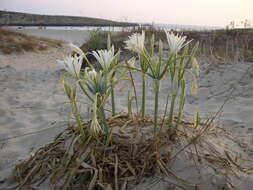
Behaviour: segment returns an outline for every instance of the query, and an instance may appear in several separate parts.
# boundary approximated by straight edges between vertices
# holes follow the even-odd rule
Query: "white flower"
[[[87,72],[88,77],[89,77],[93,80],[95,80],[97,76],[97,73],[95,69],[93,69]]]
[[[108,89],[110,84],[108,82],[107,78],[103,75],[102,71],[98,71],[98,72],[93,69],[87,68],[86,68],[84,73],[85,79],[85,83],[88,90],[88,91],[94,95],[97,93],[101,94],[105,94],[106,93]]]
[[[169,31],[165,31],[167,38],[167,39],[171,53],[175,53],[176,54],[185,46],[189,43],[192,41],[186,41],[186,36],[182,36],[174,34],[174,33]]]
[[[78,77],[80,73],[81,68],[83,59],[83,56],[78,56],[74,55],[76,56],[68,56],[63,59],[65,60],[58,60],[59,63],[63,65],[67,72],[68,72],[72,75],[76,77]]]
[[[86,69],[85,67],[85,73],[86,81],[85,79],[86,84],[90,86],[90,88],[94,89],[93,90],[92,93],[96,93],[95,92],[94,90],[96,85],[96,81],[98,81],[99,76],[97,76],[101,73],[100,72],[96,72],[96,70],[95,69],[91,69],[87,67]]]
[[[70,42],[69,46],[71,49],[73,51],[79,54],[80,55],[84,55],[84,52],[77,46],[71,43]]]
[[[118,54],[114,55],[114,47],[112,46],[113,47],[109,50],[104,50],[92,51],[93,56],[94,56],[99,63],[103,69],[103,70],[107,70],[108,71],[110,67],[117,55]]]
[[[126,47],[125,48],[129,50],[133,51],[139,54],[143,54],[142,53],[144,49],[145,35],[144,31],[142,31],[142,34],[135,33],[131,35],[127,41],[125,41],[126,45]]]

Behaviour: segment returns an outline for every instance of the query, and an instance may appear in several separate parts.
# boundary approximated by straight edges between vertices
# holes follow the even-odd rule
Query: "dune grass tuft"
[[[4,54],[20,53],[27,52],[36,51],[40,51],[45,50],[51,47],[61,47],[63,42],[62,41],[45,38],[32,36],[20,33],[12,30],[0,28],[0,51]]]

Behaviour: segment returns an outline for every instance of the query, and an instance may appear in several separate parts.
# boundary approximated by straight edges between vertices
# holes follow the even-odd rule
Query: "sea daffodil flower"
[[[115,54],[114,48],[113,46],[108,50],[104,50],[92,51],[92,55],[94,56],[101,66],[103,70],[108,71],[110,70],[112,65],[114,62],[114,61],[118,55],[119,54]]]
[[[189,43],[192,41],[186,41],[186,36],[182,36],[169,31],[165,31],[167,39],[169,46],[170,52],[173,53],[177,54],[181,49]]]
[[[93,69],[90,70],[90,68],[86,68],[84,74],[85,72],[85,83],[87,87],[90,92],[90,93],[94,95],[98,93],[100,95],[104,95],[110,87],[110,85],[109,81],[106,76],[102,71],[98,71],[98,72]]]
[[[95,69],[93,69],[89,71],[88,70],[87,75],[93,80],[95,80],[97,76],[97,73]]]
[[[69,46],[71,50],[79,54],[80,55],[84,55],[84,52],[77,46],[71,43],[70,42]]]
[[[125,48],[134,52],[139,53],[137,54],[142,54],[144,49],[145,38],[145,34],[143,30],[142,33],[143,34],[135,33],[130,36],[129,35],[129,39],[125,41],[126,46]]]
[[[77,55],[73,56],[70,56],[70,55],[66,57],[62,60],[58,60],[58,62],[62,65],[63,65],[67,72],[68,72],[75,77],[77,77],[78,79],[80,72],[83,60],[83,56],[82,55],[78,56]]]

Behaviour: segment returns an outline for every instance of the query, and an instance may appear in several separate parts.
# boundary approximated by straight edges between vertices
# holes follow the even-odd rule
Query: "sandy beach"
[[[66,52],[65,48],[52,48],[45,51],[39,52],[31,52],[18,55],[0,55],[0,128],[0,181],[4,180],[11,170],[16,164],[32,155],[38,148],[46,144],[65,128],[71,120],[71,114],[67,98],[60,82],[60,78],[65,71],[57,62],[57,59],[62,59]],[[197,96],[192,96],[187,92],[189,96],[186,107],[186,111],[185,118],[189,120],[193,118],[193,111],[198,107],[203,118],[211,117],[232,94],[232,98],[226,103],[221,114],[217,119],[216,123],[222,128],[230,130],[236,138],[235,140],[242,143],[248,149],[253,149],[253,63],[245,62],[225,62],[209,59],[201,58],[199,61],[201,70],[199,78],[199,92]],[[18,30],[18,31],[29,34],[61,40],[80,45],[89,38],[89,32],[85,31],[36,30]],[[127,93],[121,90],[117,100],[117,112],[127,112]],[[147,110],[148,114],[153,114],[153,99],[154,99],[151,80],[148,83]],[[164,107],[166,100],[165,92],[169,91],[169,88],[162,84],[161,91],[160,108]],[[253,184],[252,179],[246,179],[238,189],[250,190]],[[87,117],[87,109],[88,105],[84,103],[82,108],[83,110],[83,118]],[[249,152],[249,156],[253,159],[253,152]],[[127,83],[122,83],[119,88],[125,85]],[[136,79],[137,85],[141,81]]]
[[[25,34],[52,39],[61,40],[65,41],[70,42],[79,46],[80,46],[89,39],[89,38],[91,31],[82,30],[78,30],[56,29],[34,29],[24,28],[22,29],[18,29],[17,31]]]

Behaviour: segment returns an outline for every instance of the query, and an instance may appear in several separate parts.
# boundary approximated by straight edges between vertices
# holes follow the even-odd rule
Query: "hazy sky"
[[[0,9],[2,10],[19,11],[32,13],[47,14],[73,15],[78,16],[85,16],[111,19],[121,21],[125,20],[129,21],[144,22],[153,22],[158,23],[177,24],[200,25],[226,26],[230,21],[234,20],[238,22],[247,19],[253,22],[253,0],[0,0]]]

